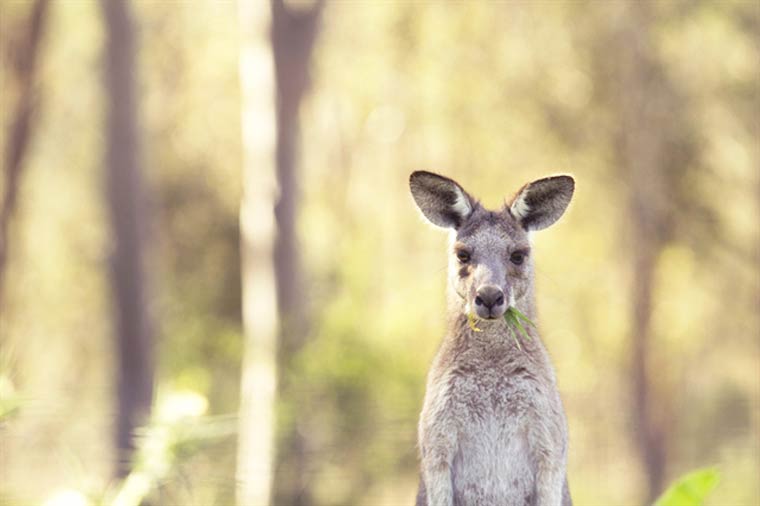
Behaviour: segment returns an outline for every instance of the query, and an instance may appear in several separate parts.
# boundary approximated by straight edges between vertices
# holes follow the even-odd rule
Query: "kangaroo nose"
[[[504,292],[499,288],[492,285],[487,285],[478,289],[475,301],[476,305],[484,306],[489,309],[500,306],[504,303]]]

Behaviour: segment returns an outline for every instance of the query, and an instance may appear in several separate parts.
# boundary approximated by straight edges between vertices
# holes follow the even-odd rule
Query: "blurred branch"
[[[5,182],[0,210],[0,313],[2,313],[4,277],[8,253],[8,233],[9,223],[15,210],[17,197],[26,154],[32,137],[35,108],[35,80],[40,43],[46,24],[49,0],[35,0],[27,24],[26,37],[14,59],[13,71],[19,90],[19,94],[8,130],[5,148],[3,169]]]

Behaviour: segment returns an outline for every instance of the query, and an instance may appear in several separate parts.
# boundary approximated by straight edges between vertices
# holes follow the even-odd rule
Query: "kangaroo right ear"
[[[441,227],[458,229],[473,211],[474,203],[464,190],[453,180],[430,172],[422,171],[416,171],[411,174],[409,182],[412,195],[418,207],[425,217],[433,224]]]

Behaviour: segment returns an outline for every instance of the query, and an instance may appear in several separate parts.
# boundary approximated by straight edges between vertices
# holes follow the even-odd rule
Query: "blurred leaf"
[[[10,379],[5,376],[0,376],[0,423],[9,419],[16,414],[17,414],[23,404],[23,399],[16,391]]]
[[[683,476],[670,486],[655,503],[654,506],[699,506],[703,505],[706,498],[716,487],[719,481],[719,474],[717,470],[713,468],[706,468],[694,471]]]

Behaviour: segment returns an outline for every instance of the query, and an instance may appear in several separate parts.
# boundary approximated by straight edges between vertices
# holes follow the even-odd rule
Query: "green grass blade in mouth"
[[[521,348],[517,334],[519,332],[527,340],[531,340],[532,338],[523,324],[529,325],[535,328],[536,326],[533,322],[517,309],[513,307],[509,307],[505,313],[504,318],[509,330],[519,349]]]
[[[519,339],[516,334],[514,330],[511,326],[507,326],[511,336],[515,342],[516,345],[519,350],[522,351],[522,348]]]
[[[517,318],[514,321],[514,323],[517,328],[518,329],[525,339],[530,340],[532,339],[528,332],[527,331]]]
[[[536,324],[521,312],[514,307],[509,307],[508,311],[513,313],[516,318],[526,323],[535,328],[536,328]]]

